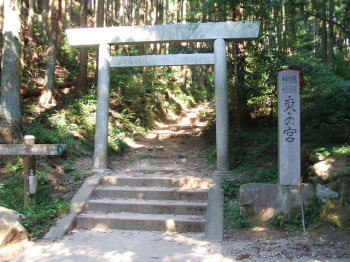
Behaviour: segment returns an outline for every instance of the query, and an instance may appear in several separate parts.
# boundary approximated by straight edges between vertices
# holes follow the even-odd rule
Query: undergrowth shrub
[[[24,204],[24,186],[23,177],[16,172],[7,178],[5,182],[0,185],[0,205],[17,211],[26,217],[22,222],[23,225],[27,230],[31,238],[39,238],[54,222],[54,218],[65,213],[69,210],[69,205],[68,201],[59,199],[53,196],[52,191],[52,187],[46,173],[38,173],[38,189],[34,201],[31,201],[30,205],[26,206]]]

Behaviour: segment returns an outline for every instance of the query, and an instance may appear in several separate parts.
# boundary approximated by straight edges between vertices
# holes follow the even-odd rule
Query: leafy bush
[[[322,222],[320,219],[321,213],[325,206],[316,196],[311,199],[306,207],[305,206],[304,212],[305,224],[306,228],[311,228],[317,225]],[[293,229],[302,228],[302,214],[299,210],[298,212],[293,212],[288,216],[282,215],[278,215],[274,216],[268,221],[270,225],[278,229],[284,229],[289,228]]]
[[[40,237],[46,230],[54,222],[54,218],[68,211],[69,205],[67,201],[56,198],[51,194],[52,187],[48,178],[47,175],[42,173],[40,176],[38,173],[38,190],[35,197],[35,201],[31,201],[31,204],[27,206],[24,205],[24,185],[22,176],[17,174],[10,177],[4,182],[0,188],[0,205],[17,211],[25,216],[27,218],[21,222],[29,233],[30,237],[35,238]]]
[[[293,67],[304,68],[305,86],[301,89],[302,129],[304,141],[309,141],[324,140],[336,142],[346,141],[350,134],[347,130],[350,124],[350,117],[349,113],[350,109],[350,90],[343,79],[337,76],[332,72],[331,68],[321,63],[317,60],[307,60],[300,59],[288,61],[285,65],[289,67]]]
[[[350,109],[350,92],[349,83],[344,80],[341,76],[348,76],[349,66],[349,62],[336,56],[335,63],[335,69],[317,59],[308,56],[288,57],[283,53],[275,50],[269,50],[260,45],[252,43],[248,47],[246,51],[246,57],[244,65],[244,79],[238,82],[241,96],[241,101],[246,101],[246,107],[247,113],[244,117],[250,117],[257,120],[269,117],[270,120],[277,116],[277,75],[279,70],[283,68],[302,68],[304,73],[305,84],[301,89],[301,100],[302,132],[304,141],[316,141],[313,139],[318,139],[323,142],[326,139],[333,142],[343,142],[348,140],[350,135],[349,127],[350,125],[350,117],[349,113]],[[254,121],[254,124],[260,124],[265,122]],[[266,122],[264,123],[270,125],[275,122]]]
[[[223,207],[224,209],[224,227],[227,229],[234,227],[232,228],[243,228],[248,226],[249,225],[247,221],[241,216],[240,211],[240,207],[238,203],[233,204],[228,201],[226,200]]]

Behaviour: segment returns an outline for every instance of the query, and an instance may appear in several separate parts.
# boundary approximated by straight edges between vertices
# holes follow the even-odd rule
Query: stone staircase
[[[130,161],[122,173],[115,173],[103,176],[99,184],[92,193],[91,197],[85,205],[84,210],[77,218],[76,223],[78,228],[85,229],[95,228],[104,229],[144,230],[159,231],[190,232],[204,232],[207,205],[208,191],[210,179],[198,177],[181,165],[181,160],[176,157],[180,152],[167,151],[163,148],[168,148],[166,141],[172,138],[182,138],[199,133],[206,123],[201,122],[197,112],[192,111],[169,124],[162,124],[147,137],[154,140],[153,145],[138,150],[142,152],[155,152],[151,157],[141,158],[135,161]]]
[[[94,228],[106,229],[110,228],[115,229],[140,230],[169,231],[184,232],[204,232],[206,210],[207,206],[208,180],[192,177],[188,178],[180,177],[176,178],[160,176],[135,177],[126,175],[119,175],[117,174],[103,177],[100,185],[96,187],[93,192],[92,197],[85,205],[85,212],[81,214],[77,217],[77,227],[85,229]]]

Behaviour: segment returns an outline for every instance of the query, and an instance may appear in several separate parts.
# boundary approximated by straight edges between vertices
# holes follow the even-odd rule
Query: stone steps
[[[185,137],[189,137],[193,134],[192,133],[191,131],[179,130],[181,131],[162,130],[158,130],[157,129],[156,134],[158,141],[160,141],[167,140],[173,138]]]
[[[181,165],[175,161],[172,161],[166,158],[157,160],[152,158],[148,158],[144,159],[137,159],[130,161],[127,165],[127,170],[131,170],[135,171],[140,170],[154,170],[159,171],[176,170],[181,169]]]
[[[150,200],[128,199],[92,199],[86,203],[86,211],[98,212],[103,213],[114,213],[123,212],[143,214],[161,214],[190,215],[199,215],[204,216],[206,212],[207,204],[205,203],[195,202],[167,200]]]
[[[159,231],[184,232],[204,232],[205,220],[203,216],[175,215],[153,214],[122,213],[98,214],[100,213],[85,213],[77,216],[77,224],[79,228],[86,229],[96,228],[99,229],[113,229],[136,230]]]
[[[93,228],[108,229],[141,230],[187,232],[204,232],[207,208],[208,190],[211,181],[193,176],[184,166],[183,161],[188,160],[182,151],[179,155],[165,147],[166,143],[154,141],[154,146],[148,146],[134,159],[129,161],[123,174],[110,174],[102,177],[99,185],[94,188],[90,199],[84,204],[84,212],[77,217],[76,222],[78,228],[87,229]],[[149,134],[148,139],[161,141],[173,138],[190,136],[200,132],[205,123],[201,123],[197,113],[189,111],[181,118],[175,119],[172,124],[160,124],[158,129]]]
[[[163,172],[163,176],[145,175],[117,174],[107,175],[101,178],[100,183],[94,190],[91,198],[84,206],[84,212],[77,217],[77,227],[82,229],[95,228],[107,229],[148,230],[186,232],[203,232],[205,223],[205,218],[207,207],[207,197],[210,180],[191,176],[172,177]]]
[[[156,129],[158,130],[162,130],[179,131],[183,131],[194,130],[198,131],[202,130],[200,128],[204,126],[200,125],[198,123],[196,124],[174,124],[161,126]]]
[[[146,200],[157,199],[170,200],[205,201],[207,200],[208,189],[179,189],[175,187],[161,188],[163,187],[132,187],[110,186],[106,186],[104,187],[100,186],[95,189],[93,194],[93,198],[97,199],[108,198],[123,198],[142,199]]]
[[[163,177],[159,176],[155,177],[154,176],[148,177],[147,176],[143,177],[139,176],[135,177],[129,176],[125,176],[112,175],[108,176],[104,176],[101,180],[101,185],[106,186],[119,186],[142,187],[178,187],[183,189],[198,188],[209,188],[210,179],[203,179],[195,177],[178,177],[180,178],[172,177]]]

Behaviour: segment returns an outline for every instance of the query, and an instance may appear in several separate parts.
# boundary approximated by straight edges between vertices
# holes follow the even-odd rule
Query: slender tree
[[[40,98],[39,103],[43,106],[56,106],[56,101],[54,97],[55,77],[55,70],[57,54],[57,43],[59,27],[58,23],[59,15],[59,5],[61,0],[52,0],[51,11],[50,27],[49,38],[49,44],[47,54],[46,74],[45,77],[45,85],[44,90]]]
[[[1,64],[1,87],[0,110],[1,108],[0,117],[0,140],[10,143],[22,138],[21,127],[20,92],[20,39],[21,23],[20,16],[21,4],[19,0],[4,0],[3,39],[4,37],[3,46],[3,54]]]
[[[34,9],[35,1],[33,0],[29,0],[28,3],[28,12],[27,21],[28,35],[29,40],[33,40],[34,38]]]
[[[88,48],[84,47],[80,47],[80,57],[78,83],[78,90],[82,91],[86,89],[87,81],[87,72],[88,52]],[[80,26],[83,27],[87,27],[87,20],[88,4],[88,0],[82,0],[81,3],[81,15]]]

